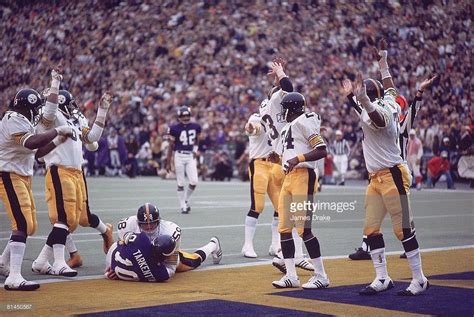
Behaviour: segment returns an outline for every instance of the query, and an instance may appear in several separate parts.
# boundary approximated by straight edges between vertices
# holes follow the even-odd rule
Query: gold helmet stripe
[[[376,81],[371,78],[368,79],[372,82],[373,82],[374,85],[377,91],[377,99],[380,99],[381,97],[381,95],[380,88],[376,82]]]

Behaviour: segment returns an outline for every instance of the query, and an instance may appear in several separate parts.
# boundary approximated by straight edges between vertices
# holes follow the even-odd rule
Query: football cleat
[[[69,277],[73,277],[77,275],[79,273],[68,266],[66,265],[54,265],[53,263],[53,268],[51,274],[53,275]]]
[[[53,268],[52,267],[49,262],[46,262],[42,264],[35,260],[32,264],[32,271],[39,274],[52,275]]]
[[[329,278],[328,280],[327,276],[323,276],[319,274],[316,274],[312,276],[307,283],[303,284],[302,287],[304,289],[320,289],[327,288],[329,285]]]
[[[422,282],[421,283],[417,280],[412,280],[409,286],[404,290],[398,292],[397,294],[400,296],[415,296],[427,290],[430,286],[429,282],[426,277],[424,277]]]
[[[281,272],[285,274],[286,274],[286,266],[284,260],[277,255],[273,258],[272,263],[272,265],[278,269]]]
[[[247,258],[257,258],[257,255],[252,245],[244,245],[241,251],[242,255]]]
[[[314,267],[307,259],[303,258],[301,260],[297,259],[295,259],[295,266],[299,268],[303,269],[307,271],[314,271]]]
[[[188,214],[189,212],[187,206],[186,208],[182,208],[180,212],[183,214]]]
[[[191,207],[189,203],[187,202],[189,201],[185,201],[186,207],[186,213],[189,213],[191,211]]]
[[[41,286],[38,283],[30,281],[25,280],[21,275],[18,279],[18,276],[16,279],[12,278],[7,278],[5,281],[4,286],[5,290],[20,291],[32,291],[37,289]]]
[[[357,251],[349,255],[349,258],[352,260],[370,260],[371,258],[370,252],[366,251],[361,247],[354,249]]]
[[[113,228],[113,226],[109,223],[107,223],[106,226],[107,228],[105,233],[101,234],[103,241],[103,249],[105,254],[107,254],[108,251],[112,244],[114,243],[112,234]]]
[[[276,248],[271,245],[269,248],[269,255],[272,256],[276,256],[278,252],[279,248],[277,246]]]
[[[76,251],[76,252],[70,254],[70,259],[66,262],[69,267],[71,268],[75,268],[79,267],[83,265],[83,262],[79,252]]]
[[[380,279],[376,278],[371,284],[367,286],[358,293],[361,295],[368,296],[375,295],[378,293],[388,290],[394,287],[394,284],[392,280],[388,277],[384,279]]]
[[[8,277],[10,270],[9,271],[9,266],[2,262],[0,262],[0,275],[2,275],[6,277]]]
[[[212,237],[211,240],[212,243],[213,241],[216,245],[216,249],[211,253],[212,257],[213,264],[219,264],[222,258],[223,253],[222,250],[219,239],[216,237]]]
[[[280,280],[272,282],[272,285],[277,288],[299,288],[300,286],[300,282],[298,278],[299,277],[290,277],[286,275],[284,275]]]

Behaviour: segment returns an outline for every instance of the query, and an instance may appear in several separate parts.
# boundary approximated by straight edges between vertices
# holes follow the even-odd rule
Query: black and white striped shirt
[[[334,140],[332,146],[332,153],[335,155],[348,155],[350,152],[350,147],[348,141],[344,139],[343,139],[339,141],[338,140]]]

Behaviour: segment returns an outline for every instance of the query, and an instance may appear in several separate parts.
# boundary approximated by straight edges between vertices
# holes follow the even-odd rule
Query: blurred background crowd
[[[454,179],[459,157],[472,151],[473,100],[470,51],[472,39],[469,35],[472,16],[471,1],[427,0],[400,0],[360,2],[355,4],[350,1],[159,1],[151,0],[23,1],[0,2],[0,34],[2,41],[0,48],[0,88],[1,114],[19,88],[29,86],[40,91],[47,87],[51,67],[61,62],[64,66],[64,87],[73,93],[86,116],[92,121],[101,93],[111,91],[115,97],[108,119],[107,129],[97,153],[86,153],[89,175],[150,175],[163,174],[162,167],[167,147],[166,133],[168,125],[176,122],[176,110],[179,105],[191,105],[194,120],[203,126],[200,148],[201,176],[208,179],[244,178],[247,169],[246,138],[242,129],[251,113],[258,111],[258,106],[271,87],[271,80],[266,75],[269,63],[276,55],[288,60],[287,72],[296,89],[307,97],[310,109],[319,113],[326,128],[324,136],[330,144],[337,129],[351,145],[348,176],[363,177],[365,168],[360,141],[361,135],[357,117],[346,101],[340,83],[343,78],[353,79],[358,71],[379,79],[377,65],[372,59],[370,47],[383,36],[389,42],[389,64],[397,87],[410,103],[420,82],[433,73],[440,75],[433,88],[424,94],[424,102],[415,124],[417,136],[423,145],[422,171],[426,170],[427,161],[440,153],[440,147],[447,147]],[[326,163],[326,175],[333,173],[329,158]]]

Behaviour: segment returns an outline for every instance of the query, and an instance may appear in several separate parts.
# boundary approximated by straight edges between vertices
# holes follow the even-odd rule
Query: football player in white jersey
[[[372,283],[358,293],[362,295],[374,295],[380,292],[393,288],[393,282],[388,275],[385,254],[385,244],[380,228],[386,213],[390,214],[394,233],[402,242],[412,274],[412,280],[408,288],[397,293],[402,296],[410,296],[417,295],[429,288],[429,282],[423,273],[420,253],[409,203],[409,189],[411,181],[408,169],[402,158],[398,142],[400,134],[399,118],[401,109],[395,100],[398,94],[394,86],[389,70],[387,60],[387,52],[383,47],[379,53],[380,57],[379,64],[383,82],[383,88],[378,81],[372,79],[362,80],[363,75],[359,74],[352,90],[358,101],[362,106],[361,121],[364,137],[362,142],[364,157],[369,174],[369,184],[367,188],[365,205],[366,213],[364,229],[376,273],[376,277]]]
[[[250,188],[251,204],[250,209],[245,219],[245,239],[242,251],[243,256],[249,258],[256,258],[257,256],[254,250],[253,241],[254,236],[258,219],[264,208],[265,202],[265,194],[268,194],[274,208],[274,212],[272,224],[272,241],[269,252],[274,256],[279,247],[279,236],[277,228],[278,222],[278,202],[279,192],[281,188],[272,179],[272,171],[274,164],[266,160],[272,150],[271,143],[261,124],[261,116],[257,113],[253,113],[250,117],[245,127],[245,131],[249,138],[249,168]]]
[[[272,63],[269,75],[275,76],[274,86],[270,91],[267,99],[262,102],[260,106],[261,123],[268,138],[272,145],[272,150],[268,158],[273,164],[271,180],[279,193],[285,176],[281,168],[281,159],[277,153],[281,153],[281,148],[280,135],[283,128],[287,123],[281,117],[281,101],[286,94],[293,91],[293,87],[292,83],[284,71],[284,67],[285,61],[280,58],[276,58]],[[295,252],[296,266],[309,271],[313,271],[313,266],[304,258],[303,251],[303,242],[301,238],[295,230],[293,230],[293,237],[295,244]],[[275,256],[271,264],[284,273],[286,273],[285,265],[281,251],[277,252],[278,250],[273,248],[269,253]],[[278,222],[275,218],[271,225],[276,227]]]
[[[136,216],[131,216],[120,220],[117,225],[117,232],[119,240],[125,240],[128,232],[136,233],[145,232],[151,241],[162,235],[166,235],[170,236],[174,239],[176,246],[174,250],[166,258],[164,262],[167,268],[169,277],[171,277],[177,272],[183,272],[195,269],[211,255],[214,264],[219,264],[222,258],[222,251],[218,237],[212,237],[209,243],[200,248],[193,253],[186,252],[180,249],[180,245],[182,232],[180,227],[175,223],[161,219],[158,208],[150,203],[147,203],[139,207]],[[106,277],[113,279],[116,272],[111,272],[110,267],[110,257],[117,245],[116,241],[109,250],[107,256],[107,260]]]
[[[292,233],[293,229],[302,237],[314,268],[314,273],[307,283],[301,285],[305,289],[321,289],[329,286],[329,280],[324,269],[318,239],[312,234],[311,225],[313,214],[312,202],[318,186],[317,177],[315,170],[317,160],[324,158],[327,154],[326,145],[320,133],[321,120],[318,114],[311,112],[305,112],[306,102],[304,96],[297,92],[293,92],[286,95],[281,102],[281,117],[288,123],[281,132],[281,143],[282,169],[286,175],[281,190],[279,200],[279,227],[281,246],[286,269],[286,274],[279,280],[272,283],[276,288],[290,288],[299,287],[300,283],[295,268],[295,246]]]
[[[85,226],[95,225],[96,229],[101,232],[108,247],[112,244],[112,225],[106,226],[97,216],[94,222],[88,209],[87,191],[84,176],[82,172],[83,159],[82,150],[82,143],[89,144],[89,148],[97,148],[91,143],[99,141],[104,127],[106,115],[111,102],[110,94],[104,94],[101,99],[95,122],[91,129],[81,126],[78,121],[73,115],[75,101],[70,93],[59,88],[62,77],[58,71],[53,69],[51,85],[38,127],[38,131],[47,131],[59,125],[66,124],[72,128],[74,132],[72,137],[63,143],[56,146],[47,154],[38,152],[36,156],[43,159],[46,165],[47,171],[45,178],[46,197],[49,213],[49,217],[53,227],[43,248],[37,258],[32,265],[32,270],[37,273],[67,276],[71,277],[77,275],[77,271],[73,270],[65,261],[64,256],[65,245],[69,235],[76,229],[78,224]],[[55,258],[52,266],[48,263],[50,258]]]
[[[52,141],[59,142],[58,135],[65,137],[72,136],[72,128],[63,125],[44,133],[37,133],[33,124],[39,108],[42,104],[41,94],[32,89],[26,88],[18,91],[9,106],[0,123],[0,195],[11,223],[12,231],[9,241],[0,258],[0,274],[8,277],[3,285],[6,290],[32,291],[39,288],[39,284],[25,280],[21,274],[21,267],[25,251],[27,237],[34,234],[37,226],[36,211],[31,186],[33,173],[34,157],[36,149],[47,147]]]

